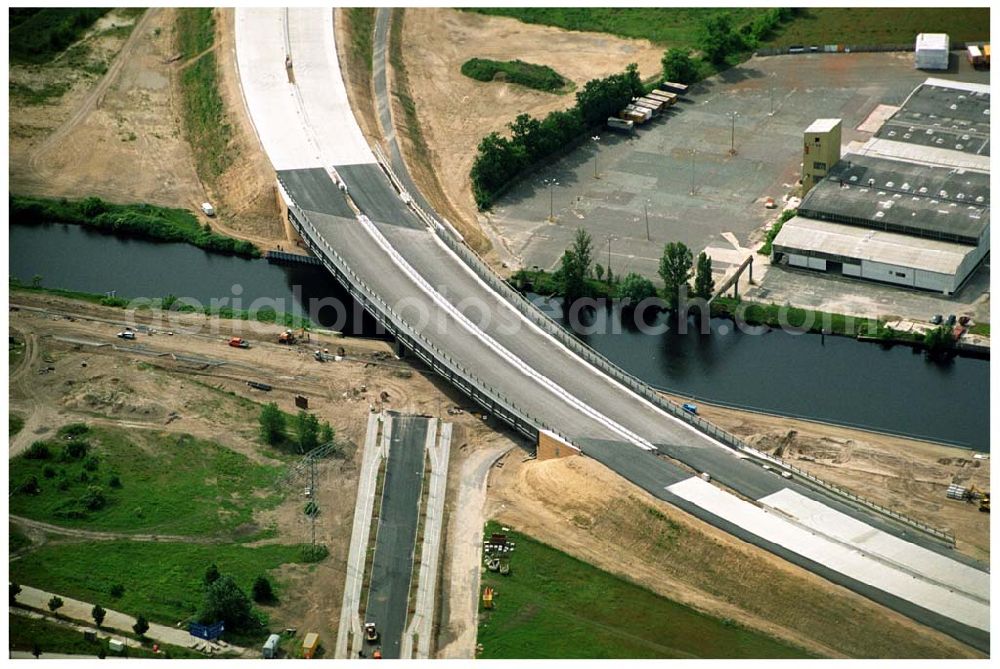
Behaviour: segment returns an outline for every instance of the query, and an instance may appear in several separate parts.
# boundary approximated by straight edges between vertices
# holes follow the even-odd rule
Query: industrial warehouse
[[[773,242],[772,262],[949,294],[955,293],[989,253],[989,87],[985,85],[932,79],[921,84],[866,143],[841,158],[839,119],[819,119],[804,132],[803,197],[797,216],[786,222]]]

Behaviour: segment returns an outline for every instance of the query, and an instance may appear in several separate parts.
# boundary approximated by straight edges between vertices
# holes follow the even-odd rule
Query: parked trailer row
[[[675,104],[678,96],[676,94],[657,89],[649,93],[648,97],[650,97],[663,100],[667,106],[671,106]]]
[[[631,132],[635,125],[640,125],[649,121],[652,117],[661,113],[667,108],[676,103],[678,95],[686,92],[687,86],[665,82],[663,88],[673,88],[679,92],[672,92],[665,90],[657,89],[644,96],[635,99],[620,112],[617,117],[609,117],[607,124],[609,128]]]
[[[664,90],[675,93],[679,95],[683,95],[687,92],[689,87],[683,84],[671,82],[663,82],[661,85]]]
[[[629,133],[634,131],[634,120],[623,119],[614,117],[609,117],[607,120],[607,128]]]

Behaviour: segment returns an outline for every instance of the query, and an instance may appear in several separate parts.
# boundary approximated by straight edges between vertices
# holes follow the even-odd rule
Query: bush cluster
[[[503,73],[508,82],[547,92],[557,91],[567,86],[567,80],[550,67],[525,62],[520,60],[506,61],[500,61],[478,58],[472,58],[461,65],[461,74],[483,82],[490,82],[494,80],[498,73]]]
[[[45,8],[41,9],[23,8],[10,9],[9,52],[12,61],[40,64],[48,61],[71,45],[99,18],[108,12],[109,8]]]

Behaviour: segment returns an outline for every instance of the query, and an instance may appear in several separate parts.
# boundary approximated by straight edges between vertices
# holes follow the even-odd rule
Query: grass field
[[[62,653],[76,655],[90,655],[97,659],[99,650],[103,648],[108,657],[115,657],[116,653],[110,651],[107,639],[88,641],[80,631],[50,621],[31,618],[21,615],[9,614],[10,649],[20,651],[31,652],[36,645],[43,652],[39,658],[45,661],[48,653]],[[128,645],[128,657],[137,658],[204,658],[203,654],[184,648],[164,644],[160,644],[162,654],[157,654],[152,651],[152,642],[148,640],[143,648],[137,641]]]
[[[373,39],[375,16],[375,8],[345,8],[350,29],[350,57],[361,65],[366,74],[366,81],[371,79],[373,67]]]
[[[953,41],[989,40],[989,8],[975,8],[862,8],[810,8],[802,10],[793,20],[779,28],[774,37],[761,46],[777,46],[797,44],[865,44],[910,43],[919,32],[948,32]],[[701,23],[713,14],[729,13],[736,28],[748,23],[765,10],[750,8],[633,8],[628,9],[592,8],[532,8],[507,7],[468,10],[486,14],[513,17],[525,22],[549,25],[571,30],[603,32],[629,38],[642,38],[670,47],[695,48]]]
[[[109,8],[18,8],[9,10],[10,26],[8,35],[9,41],[9,54],[12,62],[39,64],[47,62],[64,50],[77,40],[102,16],[108,12]]]
[[[9,551],[13,553],[31,546],[32,542],[29,536],[19,529],[19,527],[13,523],[9,523],[9,535],[8,537]]]
[[[869,8],[863,7],[841,8],[809,8],[801,10],[798,16],[779,30],[778,34],[761,46],[771,46],[840,44],[879,44],[912,43],[919,32],[947,32],[953,41],[989,40],[989,8],[943,7],[937,8]]]
[[[482,609],[477,642],[483,645],[482,658],[796,658],[809,657],[805,652],[764,635],[745,629],[730,621],[712,618],[609,574],[516,532],[506,532],[517,544],[511,556],[511,576],[501,576],[493,572],[484,572],[483,585],[495,587],[495,609]],[[489,522],[485,534],[500,531],[499,525]]]
[[[571,30],[608,33],[629,38],[643,38],[662,45],[694,48],[702,22],[715,14],[731,13],[735,25],[739,26],[752,20],[763,9],[743,8],[637,8],[623,9],[601,8],[538,8],[508,7],[504,8],[484,8],[467,10],[492,15],[512,17],[527,23],[549,25]]]
[[[92,427],[89,434],[75,438],[91,444],[88,453],[82,458],[65,457],[62,450],[69,441],[57,437],[47,442],[50,455],[48,459],[30,459],[24,455],[11,460],[9,466],[10,479],[15,487],[34,475],[40,489],[35,495],[19,491],[10,498],[10,513],[46,522],[79,528],[140,533],[152,531],[165,534],[192,535],[215,535],[236,533],[244,537],[266,531],[252,524],[254,510],[273,507],[281,498],[271,487],[278,469],[255,464],[244,456],[210,442],[183,435]],[[97,508],[88,507],[88,496],[96,485],[105,499],[104,505]],[[116,475],[120,481],[120,488],[111,483]]]
[[[253,548],[236,544],[205,545],[176,543],[117,541],[45,544],[28,556],[10,563],[10,580],[135,615],[139,614],[169,626],[196,614],[202,604],[204,571],[214,562],[222,574],[232,576],[248,595],[254,578],[287,563],[305,562],[302,546],[270,544]],[[121,597],[112,597],[111,590],[116,584],[125,587]],[[271,578],[277,593],[281,597],[280,583]]]
[[[232,132],[225,116],[224,106],[219,90],[217,58],[213,52],[203,54],[194,62],[186,67],[181,76],[181,86],[183,98],[185,134],[195,156],[197,171],[203,180],[213,182],[232,164],[234,157],[229,146]],[[214,43],[215,22],[212,7],[182,8],[178,12],[177,46],[186,58],[191,58],[210,48]]]
[[[570,83],[550,67],[524,62],[519,60],[507,61],[499,61],[487,59],[474,58],[465,62],[461,67],[462,74],[478,81],[493,82],[500,73],[505,81],[545,92],[568,92],[572,87]]]

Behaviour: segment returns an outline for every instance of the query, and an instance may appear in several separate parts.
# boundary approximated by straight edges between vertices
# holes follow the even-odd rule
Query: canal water
[[[596,333],[579,336],[613,362],[652,385],[694,399],[924,438],[983,451],[989,451],[989,361],[961,357],[937,363],[906,347],[885,348],[842,337],[824,337],[757,328],[746,332],[721,319],[712,320],[712,334],[666,332],[652,336],[618,325],[619,314],[613,309],[598,307],[590,317]],[[322,326],[368,336],[376,333],[374,320],[358,308],[344,289],[320,266],[274,266],[265,261],[215,255],[185,244],[165,244],[121,238],[70,225],[10,226],[10,275],[27,282],[40,275],[42,286],[100,293],[112,291],[125,298],[179,296],[207,305],[213,299],[239,300],[240,307],[251,308],[255,300],[289,309],[306,309],[324,298],[334,298],[346,308],[321,307],[312,319]],[[563,319],[559,302],[533,297],[553,318]],[[651,325],[664,325],[664,315]]]

